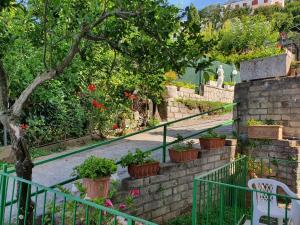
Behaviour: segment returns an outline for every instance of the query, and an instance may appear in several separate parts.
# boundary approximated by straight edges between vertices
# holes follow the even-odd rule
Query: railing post
[[[0,225],[4,225],[5,209],[6,204],[6,200],[7,178],[5,175],[2,175],[1,178],[1,191],[0,208]],[[3,167],[3,172],[6,173],[7,173],[7,164],[4,164]]]
[[[167,137],[166,139],[167,135],[167,125],[164,125],[163,130],[163,163],[167,162],[166,161],[166,149],[167,151],[166,147],[167,149],[166,143],[167,145],[166,141]]]

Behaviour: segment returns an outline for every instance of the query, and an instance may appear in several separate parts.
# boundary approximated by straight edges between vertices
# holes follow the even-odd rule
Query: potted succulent
[[[160,169],[159,162],[155,161],[151,156],[151,152],[144,152],[140,149],[136,149],[136,153],[128,152],[128,154],[121,158],[121,166],[124,167],[128,167],[128,172],[131,178],[140,178],[152,176],[157,175]]]
[[[253,139],[273,139],[278,140],[282,139],[283,135],[283,126],[279,125],[272,120],[267,120],[261,121],[263,120],[257,120],[251,119],[247,121],[248,129],[248,138]]]
[[[86,190],[86,197],[90,199],[100,198],[104,198],[108,197],[110,181],[110,176],[117,171],[117,167],[115,162],[113,160],[92,156],[87,159],[80,165],[74,168],[74,174],[78,175],[79,177],[83,179],[83,186]]]
[[[185,143],[183,142],[183,138],[181,135],[177,135],[177,140],[179,143],[172,146],[173,147],[169,149],[169,153],[170,159],[172,162],[180,163],[178,162],[185,162],[192,161],[198,158],[198,150],[194,148],[193,147],[194,142],[192,140]]]
[[[203,135],[199,138],[200,142],[201,149],[209,149],[207,150],[222,148],[226,145],[225,144],[226,135],[220,135],[215,132],[211,130],[205,134]]]

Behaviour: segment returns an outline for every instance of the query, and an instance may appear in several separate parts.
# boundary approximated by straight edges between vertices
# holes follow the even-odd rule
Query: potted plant
[[[92,156],[87,159],[80,165],[74,168],[74,173],[83,179],[83,186],[86,190],[86,197],[90,199],[100,198],[104,198],[108,197],[110,181],[110,176],[117,171],[117,167],[114,161],[109,159],[94,157],[96,156]]]
[[[226,145],[225,144],[226,135],[220,135],[215,132],[211,130],[207,132],[208,133],[203,135],[199,138],[200,142],[201,149],[209,149],[207,150],[222,148]]]
[[[176,98],[177,96],[177,86],[174,85],[174,81],[177,79],[177,75],[176,72],[172,71],[168,71],[170,72],[166,72],[164,78],[165,76],[165,82],[167,94],[168,99],[169,98]]]
[[[152,176],[157,175],[160,169],[159,162],[155,161],[151,156],[151,152],[144,152],[140,149],[136,149],[136,153],[128,152],[128,154],[121,158],[121,166],[124,167],[128,167],[128,172],[131,178],[140,178]]]
[[[169,153],[170,159],[172,162],[180,163],[178,162],[185,162],[192,161],[198,158],[198,150],[194,148],[193,147],[194,142],[192,140],[185,143],[183,142],[183,138],[181,135],[177,135],[177,140],[179,143],[172,146],[173,147],[169,149]]]
[[[267,120],[261,121],[263,120],[257,120],[251,119],[247,121],[248,129],[248,138],[253,139],[273,139],[278,140],[282,139],[283,135],[283,126],[277,124],[272,120]]]

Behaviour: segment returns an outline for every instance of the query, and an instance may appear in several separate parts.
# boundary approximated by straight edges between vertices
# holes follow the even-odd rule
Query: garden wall
[[[255,141],[256,145],[251,145],[252,147],[248,149],[248,154],[254,158],[262,158],[273,157],[279,159],[284,159],[288,161],[277,161],[271,160],[270,165],[272,169],[271,174],[275,179],[280,181],[286,184],[295,192],[300,196],[300,162],[300,148],[299,141],[283,140],[272,140],[268,141]],[[269,162],[264,162],[264,165],[268,166]]]
[[[243,134],[247,134],[247,128],[246,124],[247,120],[252,118],[261,120],[270,119],[280,123],[284,126],[283,132],[285,137],[295,137],[300,138],[300,77],[283,77],[275,79],[261,80],[240,83],[235,86],[235,101],[240,102],[235,116],[241,119],[240,126],[240,132]]]
[[[181,99],[186,99],[202,101],[209,101],[216,102],[231,103],[233,102],[234,94],[233,90],[222,89],[207,85],[202,85],[201,88],[202,88],[201,95],[195,94],[195,91],[193,89],[181,88],[177,91],[176,97],[170,98],[166,98],[163,104],[159,106],[160,115],[162,120],[167,120],[169,121],[182,118],[188,116],[200,113],[199,109],[190,109],[185,105],[176,101],[176,99],[183,98]]]
[[[185,212],[191,212],[192,200],[193,182],[194,176],[195,176],[221,166],[231,161],[234,156],[236,147],[234,142],[229,142],[231,146],[227,146],[222,149],[206,151],[201,151],[201,157],[194,161],[186,163],[168,163],[162,164],[159,175],[141,179],[130,180],[129,178],[122,181],[122,189],[125,193],[137,187],[141,192],[140,196],[136,199],[135,205],[136,209],[130,212],[131,214],[162,224],[172,219]]]

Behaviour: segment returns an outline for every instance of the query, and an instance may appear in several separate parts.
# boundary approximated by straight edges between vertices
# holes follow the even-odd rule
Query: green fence
[[[292,180],[291,174],[296,173],[295,168],[298,168],[300,162],[292,160],[287,160],[272,158],[251,158],[244,156],[224,166],[197,177],[194,180],[193,203],[193,208],[192,225],[226,225],[253,224],[253,204],[252,199],[254,195],[261,193],[269,200],[276,198],[281,206],[285,214],[284,224],[288,225],[288,211],[293,200],[300,200],[299,198],[288,196],[282,193],[276,194],[250,189],[247,186],[250,172],[261,178],[271,178],[285,183],[294,189],[297,185]],[[276,220],[270,216],[270,201],[266,205],[267,215],[262,218],[262,222],[269,225],[277,224]]]
[[[0,200],[0,224],[3,225],[54,225],[111,225],[124,224],[131,225],[136,224],[153,225],[157,224],[126,214],[113,209],[102,206],[90,201],[84,200],[74,196],[25,180],[11,175],[4,172],[0,172],[0,189],[1,193]],[[27,190],[27,195],[22,197],[21,193],[22,188]]]

